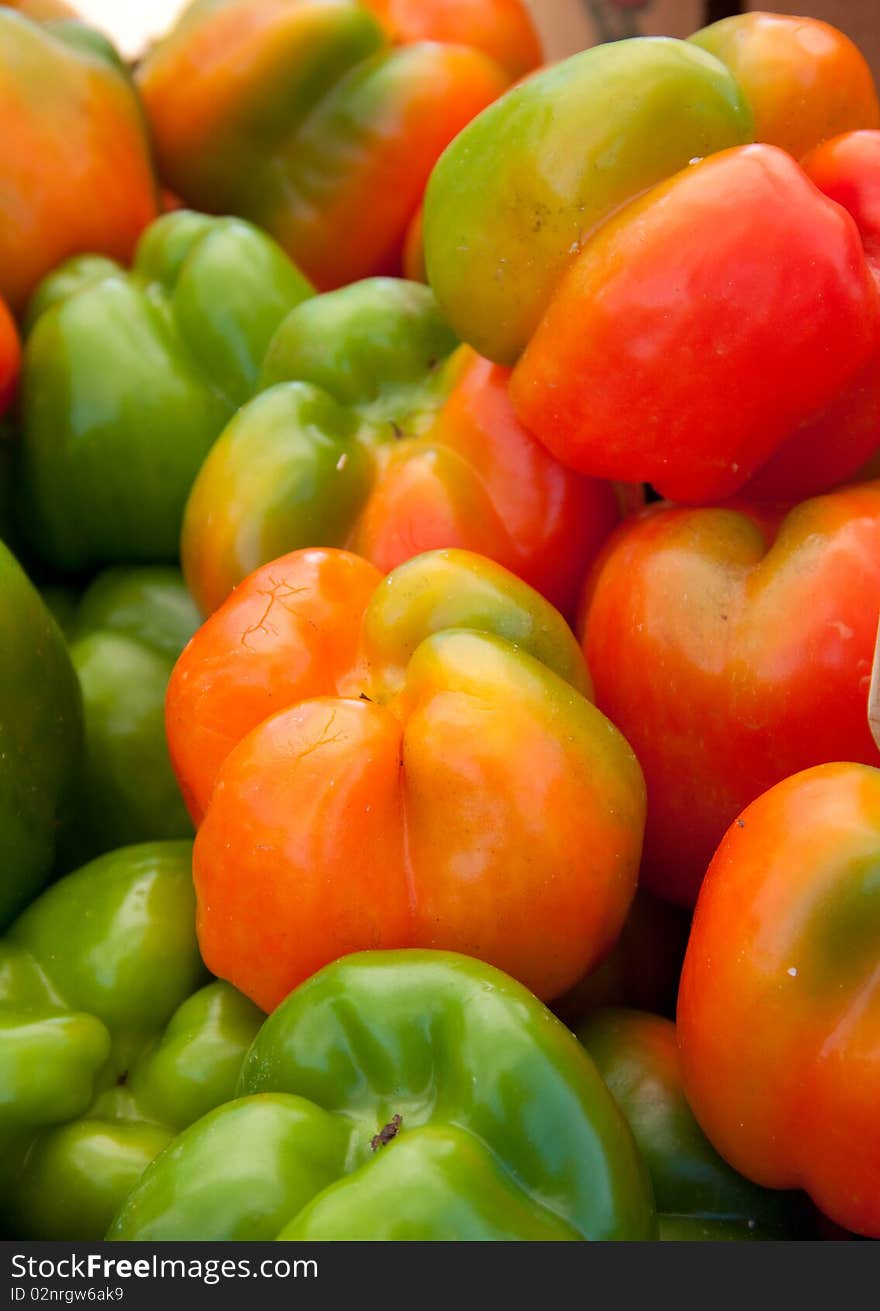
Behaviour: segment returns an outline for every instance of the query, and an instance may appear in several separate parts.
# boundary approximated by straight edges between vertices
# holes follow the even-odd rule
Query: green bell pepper
[[[506,975],[474,959],[447,952],[402,950],[361,953],[337,960],[290,994],[265,1022],[244,1061],[237,1099],[194,1124],[165,1149],[129,1196],[107,1234],[113,1239],[503,1240],[647,1239],[656,1234],[649,1178],[626,1123],[590,1061],[569,1032],[533,995]]]
[[[54,863],[57,827],[68,798],[81,751],[82,707],[78,682],[61,633],[43,601],[12,554],[0,542],[0,871],[0,927],[4,926],[42,888]]]
[[[628,1121],[650,1171],[659,1215],[660,1237],[668,1241],[812,1238],[810,1208],[804,1193],[765,1190],[740,1175],[721,1158],[704,1135],[688,1105],[682,1087],[674,1022],[655,1015],[617,1007],[595,1011],[576,1031]]]
[[[118,1207],[149,1162],[179,1130],[232,1096],[244,1054],[264,1017],[226,982],[208,982],[195,937],[189,842],[133,846],[104,856],[54,884],[13,924],[0,944],[0,1044],[4,1053],[0,1081],[0,1228],[15,1238],[99,1240]]]
[[[79,572],[105,564],[176,561],[183,507],[195,474],[218,432],[252,390],[268,341],[287,311],[311,294],[311,286],[271,239],[244,221],[179,211],[159,218],[141,237],[130,274],[103,256],[83,256],[69,260],[39,286],[29,307],[21,389],[21,442],[17,473],[21,524],[35,553],[63,572]]]
[[[205,614],[213,611],[239,582],[259,566],[302,546],[347,546],[358,515],[401,438],[416,439],[428,432],[454,381],[450,370],[439,367],[457,345],[427,286],[389,278],[373,278],[312,299],[293,309],[274,333],[259,375],[259,394],[236,414],[210,451],[196,479],[185,511],[181,554],[188,585]]]
[[[68,870],[107,850],[143,841],[191,837],[192,825],[170,764],[164,728],[164,701],[169,676],[179,654],[201,621],[178,569],[166,565],[106,569],[87,587],[67,625],[71,657],[82,688],[85,725],[84,759],[76,781],[72,814],[61,844],[62,867]]]

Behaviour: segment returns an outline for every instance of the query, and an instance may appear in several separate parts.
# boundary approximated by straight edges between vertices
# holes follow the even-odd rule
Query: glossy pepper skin
[[[77,22],[61,21],[40,24],[5,7],[0,8],[0,119],[4,126],[0,151],[0,174],[3,178],[4,201],[0,215],[0,293],[18,314],[39,280],[63,259],[80,251],[95,251],[127,262],[142,230],[156,215],[156,195],[145,124],[138,98],[117,52],[99,33]]]
[[[458,335],[486,357],[505,365],[513,365],[534,332],[563,273],[594,229],[630,199],[683,168],[690,159],[753,140],[751,115],[738,84],[718,60],[689,43],[668,38],[636,38],[593,47],[533,76],[511,90],[464,129],[437,162],[426,191],[424,229],[427,271],[443,312]]]
[[[515,1240],[651,1239],[656,1233],[648,1176],[622,1115],[578,1042],[531,994],[504,974],[476,960],[441,951],[364,952],[336,962],[303,985],[265,1022],[247,1056],[239,1083],[239,1098],[200,1121],[168,1147],[128,1199],[107,1235],[116,1240],[214,1239],[365,1240]]]
[[[818,192],[800,166],[778,147],[760,144],[733,148],[697,162],[625,207],[594,234],[568,270],[512,376],[511,394],[518,416],[565,464],[597,476],[649,482],[671,500],[700,505],[749,491],[749,480],[791,440],[792,486],[776,473],[770,494],[789,498],[823,490],[859,468],[876,442],[876,434],[837,424],[834,443],[812,440],[806,472],[797,466],[809,430],[876,359],[880,345],[880,296],[854,220],[840,205]]]
[[[728,826],[746,805],[789,774],[822,762],[846,759],[872,764],[879,759],[867,725],[867,696],[880,600],[880,483],[866,483],[809,500],[787,512],[745,504],[696,510],[657,505],[632,518],[613,535],[595,567],[584,600],[582,627],[584,650],[595,683],[597,704],[628,737],[644,769],[648,791],[648,817],[641,879],[647,887],[685,905],[693,905],[709,860]]]
[[[589,476],[653,483],[663,497],[702,505],[740,493],[793,500],[822,492],[856,473],[870,453],[877,414],[880,307],[874,271],[852,218],[816,190],[788,150],[806,150],[845,128],[875,128],[878,102],[865,62],[845,37],[823,23],[750,13],[708,29],[689,43],[643,37],[590,50],[538,75],[510,92],[467,127],[438,161],[425,196],[424,236],[428,277],[450,322],[462,338],[493,360],[515,365],[510,392],[518,418],[564,463]],[[680,47],[708,56],[703,63],[689,59]]]
[[[4,1076],[0,1109],[0,1218],[8,1237],[97,1240],[147,1164],[178,1131],[233,1094],[242,1060],[259,1026],[262,1014],[226,983],[208,981],[195,942],[189,842],[138,845],[109,853],[51,886],[14,923],[0,944],[0,1030],[4,1055]]]
[[[815,185],[852,215],[859,229],[868,263],[876,280],[880,281],[880,130],[863,130],[844,133],[822,143],[804,157],[802,166]],[[880,429],[880,352],[879,348],[813,435],[825,445],[824,461],[828,461],[838,450],[848,457],[848,448],[857,442],[871,453],[856,478],[877,477],[877,434]],[[788,482],[794,473],[791,466],[798,453],[792,448],[781,476]],[[764,482],[776,472],[774,460],[760,475],[761,493],[765,492]],[[842,473],[850,475],[848,459]],[[846,440],[840,441],[841,429]]]
[[[880,855],[880,770],[855,763],[831,763],[801,772],[779,783],[751,804],[731,826],[715,854],[701,892],[683,972],[677,1012],[685,1093],[707,1136],[732,1165],[757,1183],[776,1188],[803,1187],[831,1221],[866,1237],[880,1238],[880,1136],[876,1112],[880,1090],[880,991],[877,966],[878,920],[877,868]]]
[[[488,44],[478,36],[475,46],[426,39],[394,46],[392,33],[407,41],[407,15],[389,13],[391,32],[366,5],[326,0],[199,0],[188,7],[171,33],[151,51],[140,67],[138,81],[153,132],[161,174],[174,192],[199,209],[240,214],[270,231],[323,291],[375,274],[399,272],[403,243],[434,161],[459,130],[508,86],[513,75],[480,47]],[[505,59],[518,48],[517,71],[537,58],[537,47],[522,8],[486,0],[487,40]],[[423,5],[422,24],[430,33],[444,6]]]
[[[0,872],[0,927],[4,926],[40,889],[48,877],[54,861],[57,829],[79,764],[82,739],[82,703],[77,679],[61,633],[47,608],[11,552],[0,541]]]
[[[650,1172],[656,1202],[661,1239],[676,1241],[722,1241],[814,1238],[810,1206],[802,1193],[767,1191],[736,1172],[714,1149],[696,1122],[683,1091],[675,1025],[671,1020],[636,1010],[610,1008],[597,1010],[575,1031],[625,1115]]]
[[[426,286],[378,277],[306,301],[288,314],[270,343],[259,381],[260,394],[239,411],[211,449],[195,481],[183,518],[182,563],[191,590],[206,615],[216,609],[234,587],[256,568],[296,548],[339,545],[366,557],[384,573],[429,548],[458,547],[479,551],[514,571],[571,616],[586,569],[620,515],[613,488],[566,471],[518,424],[507,396],[507,372],[457,345]]]
[[[747,495],[765,500],[804,499],[846,480],[871,476],[853,466],[859,452],[869,459],[877,447],[880,428],[880,341],[868,359],[820,415],[800,426],[750,479],[746,489]],[[868,268],[877,283],[880,278],[880,131],[863,130],[844,133],[820,144],[800,161],[806,175],[819,190],[850,213],[859,231]]]
[[[506,969],[545,998],[559,994],[608,953],[634,894],[645,809],[641,771],[625,740],[588,700],[589,678],[576,642],[560,614],[525,584],[491,561],[464,551],[429,551],[384,577],[360,556],[318,548],[285,556],[250,575],[200,629],[175,666],[165,706],[170,755],[198,828],[194,857],[199,939],[207,965],[268,1010],[322,965],[355,949],[418,946],[465,951]]]
[[[164,729],[164,701],[169,676],[179,654],[201,621],[179,570],[167,565],[107,569],[95,578],[78,601],[67,626],[70,654],[83,694],[85,734],[84,756],[76,778],[70,818],[62,845],[64,867],[70,869],[107,850],[146,841],[192,837],[192,826],[170,763]]]
[[[756,11],[725,18],[694,33],[690,40],[725,63],[742,88],[754,116],[755,140],[782,147],[797,159],[827,139],[854,129],[880,128],[880,106],[869,65],[857,47],[842,31],[819,19]]]
[[[862,236],[866,257],[876,272],[880,267],[880,130],[862,130],[843,133],[825,141],[807,154],[801,162],[809,177],[820,190],[848,210],[855,220]]]
[[[141,239],[130,274],[106,259],[89,256],[64,264],[39,287],[30,307],[21,396],[21,447],[18,472],[24,528],[35,552],[57,569],[74,573],[108,564],[177,562],[184,501],[207,450],[239,404],[251,393],[269,339],[287,312],[312,292],[307,282],[270,238],[244,222],[177,211],[155,221]]]
[[[482,51],[502,67],[512,82],[540,66],[543,59],[541,45],[527,8],[518,0],[363,0],[364,4],[378,17],[395,44],[400,45],[424,40],[471,47]]]

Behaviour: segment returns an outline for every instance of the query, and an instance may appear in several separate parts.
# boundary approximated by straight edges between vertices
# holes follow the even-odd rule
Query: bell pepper
[[[311,293],[310,286],[269,237],[237,219],[217,219],[181,210],[158,219],[142,236],[130,274],[105,258],[83,257],[64,265],[41,285],[30,308],[21,393],[21,447],[18,473],[23,527],[35,552],[59,570],[76,573],[107,564],[177,562],[183,506],[203,457],[236,408],[250,394],[267,344],[285,313]]]
[[[830,763],[803,771],[777,784],[746,808],[726,833],[712,861],[700,894],[683,971],[678,1010],[678,1030],[685,1092],[697,1118],[713,1145],[738,1171],[767,1188],[804,1188],[830,1220],[862,1236],[880,1238],[880,975],[878,971],[878,866],[880,862],[880,770],[856,763]]]
[[[824,142],[808,153],[801,162],[806,173],[820,190],[845,208],[854,218],[861,233],[866,256],[876,275],[880,275],[880,131],[861,130],[843,133]]]
[[[802,161],[803,168],[816,186],[851,213],[859,228],[867,260],[876,280],[880,283],[880,131],[863,130],[844,133],[816,147]],[[839,441],[839,431],[859,432],[855,439],[871,453],[854,478],[869,481],[880,474],[876,435],[880,427],[880,352],[879,348],[841,401],[837,413],[831,412],[825,425],[817,425],[815,436],[825,447],[824,460],[833,461]],[[773,494],[774,486],[764,487],[774,470],[769,466],[753,482],[763,494]],[[782,475],[789,480],[793,471],[787,466]],[[849,476],[848,464],[843,476]]]
[[[815,18],[757,11],[730,16],[703,28],[688,38],[725,63],[743,90],[754,116],[755,140],[779,146],[798,158],[830,137],[853,129],[880,127],[880,105],[870,68],[861,51],[844,33],[828,23]]]
[[[669,38],[635,38],[596,46],[532,76],[507,93],[460,132],[433,169],[425,197],[424,236],[428,275],[443,311],[457,334],[487,358],[505,365],[514,364],[535,331],[566,268],[602,221],[632,198],[683,168],[691,159],[753,140],[752,115],[737,83],[722,63],[690,43]]]
[[[293,550],[310,546],[340,546],[361,554],[385,573],[423,550],[457,546],[481,552],[516,572],[566,613],[573,615],[581,582],[600,545],[620,516],[612,487],[565,471],[516,421],[507,396],[507,373],[456,344],[426,286],[389,279],[370,279],[302,303],[285,318],[270,343],[259,382],[261,394],[238,411],[206,457],[187,502],[182,535],[182,562],[190,589],[205,614],[214,611],[238,583],[259,566]]]
[[[880,296],[854,220],[841,206],[819,192],[798,164],[777,146],[751,145],[720,152],[687,168],[627,206],[595,232],[563,278],[513,374],[510,392],[518,415],[565,464],[597,476],[650,482],[668,499],[700,504],[750,492],[749,479],[790,443],[791,484],[775,473],[771,495],[790,499],[822,491],[858,469],[876,443],[876,433],[834,422],[830,441],[808,437],[810,424],[821,422],[880,354]]]
[[[81,685],[84,706],[85,750],[75,783],[70,821],[61,844],[64,868],[70,869],[107,850],[144,841],[190,837],[193,829],[170,764],[164,730],[164,700],[171,668],[201,620],[178,570],[170,567],[110,568],[97,576],[82,595],[67,623],[70,654]]]
[[[865,466],[854,472],[854,464],[859,455],[870,458],[877,446],[880,427],[880,340],[866,362],[856,373],[849,384],[818,417],[802,425],[748,481],[747,495],[767,500],[804,499],[845,480],[872,476]],[[845,133],[816,147],[801,162],[805,173],[819,190],[850,212],[859,230],[866,261],[876,283],[880,278],[880,132],[865,130]]]
[[[0,872],[0,929],[40,890],[50,873],[54,861],[57,829],[79,765],[82,734],[82,707],[79,686],[61,633],[41,598],[10,551],[0,541]]]
[[[209,967],[269,1011],[299,982],[336,957],[364,948],[434,947],[465,951],[507,970],[545,999],[561,994],[607,953],[619,932],[635,890],[644,812],[642,772],[626,741],[588,700],[589,678],[576,641],[558,611],[502,567],[467,551],[436,551],[417,556],[384,578],[369,562],[341,550],[296,551],[255,571],[199,629],[174,668],[165,705],[171,759],[198,827],[194,856],[200,946]]]
[[[486,964],[452,953],[413,950],[362,953],[334,963],[296,990],[262,1026],[242,1067],[238,1098],[203,1118],[166,1148],[127,1199],[107,1234],[111,1240],[225,1239],[352,1240],[517,1240],[650,1239],[656,1235],[650,1184],[624,1118],[576,1039],[525,988]]]
[[[0,8],[0,120],[4,125],[0,149],[0,175],[3,179],[3,204],[0,208],[0,293],[18,314],[38,281],[63,259],[80,251],[96,251],[126,262],[141,231],[156,215],[156,194],[143,112],[126,70],[114,48],[99,33],[77,22],[62,20],[40,24],[5,7]]]
[[[195,942],[189,842],[136,845],[104,856],[51,886],[23,913],[0,942],[0,1032],[4,1055],[0,1113],[0,1220],[8,1237],[97,1240],[148,1163],[178,1131],[233,1095],[241,1063],[263,1016],[227,983],[208,981]]]
[[[625,1115],[650,1172],[658,1213],[660,1239],[679,1241],[771,1240],[815,1237],[811,1207],[801,1192],[770,1192],[738,1174],[715,1150],[699,1127],[683,1091],[675,1023],[670,1020],[635,1010],[609,1008],[597,1011],[575,1031]]]
[[[400,45],[420,41],[443,42],[455,45],[465,45],[482,51],[501,66],[512,82],[539,66],[543,59],[541,44],[527,8],[520,0],[363,0],[364,4],[379,18],[394,43]]]
[[[684,905],[693,905],[707,866],[728,825],[749,802],[788,775],[809,766],[840,759],[879,763],[866,718],[868,687],[880,602],[880,482],[853,486],[805,502],[790,511],[741,503],[720,508],[688,509],[654,505],[619,528],[600,557],[585,595],[581,628],[585,654],[595,682],[597,704],[629,739],[645,772],[649,803],[642,877],[645,886]]]
[[[429,3],[415,25],[402,6],[387,5],[388,27],[366,5],[327,0],[199,0],[187,8],[176,27],[149,52],[139,68],[138,83],[152,128],[161,175],[174,191],[196,208],[240,214],[270,231],[323,291],[375,274],[398,272],[406,229],[419,205],[426,180],[439,154],[471,118],[504,91],[513,76],[484,49],[514,62],[517,72],[537,58],[537,44],[522,5],[489,0],[467,3],[463,42],[473,30],[475,45],[445,43],[444,5]],[[392,38],[435,33],[442,37],[394,46]],[[486,25],[482,37],[476,29],[481,8]]]
[[[515,366],[510,391],[517,416],[565,465],[591,476],[652,483],[663,497],[703,504],[739,493],[796,499],[822,492],[855,473],[870,453],[880,368],[880,296],[855,222],[817,189],[782,145],[797,146],[784,124],[797,121],[805,150],[844,128],[874,128],[878,119],[877,97],[865,62],[847,39],[825,24],[751,13],[708,29],[689,42],[640,37],[582,53],[510,91],[464,130],[437,163],[427,190],[424,223],[427,272],[442,308],[460,337],[494,360]],[[767,479],[752,490],[749,481],[769,466]],[[748,144],[759,129],[763,144]]]

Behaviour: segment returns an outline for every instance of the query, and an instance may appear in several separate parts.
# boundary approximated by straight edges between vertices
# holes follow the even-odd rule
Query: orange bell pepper
[[[199,941],[208,967],[270,1010],[298,983],[335,958],[359,949],[419,946],[461,951],[504,968],[544,999],[559,995],[602,959],[617,937],[635,891],[645,805],[642,771],[625,740],[588,700],[589,678],[573,634],[552,606],[500,566],[466,551],[429,551],[386,577],[358,556],[330,548],[295,552],[254,572],[197,632],[174,668],[165,705],[171,758],[198,827],[194,858]]]
[[[853,41],[840,30],[821,19],[758,11],[752,11],[723,19],[696,32],[690,40],[723,62],[743,89],[754,117],[755,140],[778,146],[798,158],[827,139],[852,129],[880,127],[880,104],[868,62]]]
[[[880,770],[853,763],[831,763],[799,773],[776,785],[751,804],[730,827],[711,864],[698,901],[682,974],[678,1006],[678,1033],[685,1094],[704,1131],[727,1161],[753,1181],[774,1188],[804,1187],[830,1219],[855,1233],[880,1239],[880,972],[877,961],[880,936]]]
[[[18,314],[37,282],[65,257],[80,252],[103,253],[127,263],[140,233],[156,214],[157,199],[143,115],[128,75],[113,47],[97,33],[79,24],[60,22],[43,26],[11,10],[0,7],[0,176],[3,182],[3,203],[0,207],[0,292]]]

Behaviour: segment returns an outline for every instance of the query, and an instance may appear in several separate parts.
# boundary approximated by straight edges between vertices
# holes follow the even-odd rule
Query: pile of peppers
[[[0,1234],[22,1240],[734,1241],[880,1238],[880,713],[880,104],[868,63],[846,35],[821,20],[750,11],[680,38],[624,38],[549,65],[522,0],[195,0],[134,66],[63,3],[0,3]]]

